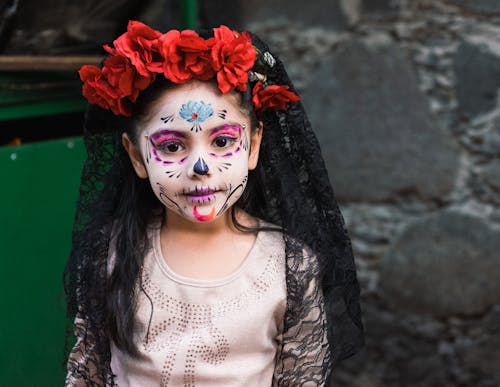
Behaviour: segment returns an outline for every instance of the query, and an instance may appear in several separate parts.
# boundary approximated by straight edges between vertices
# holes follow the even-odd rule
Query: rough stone
[[[225,24],[233,26],[237,28],[247,28],[254,23],[259,23],[283,21],[289,22],[291,27],[296,25],[319,26],[336,30],[343,30],[346,26],[346,21],[344,16],[337,1],[325,0],[321,0],[307,3],[307,7],[301,0],[263,0],[243,1],[245,0],[231,1],[226,0],[220,1],[208,0],[202,2],[201,14],[203,15],[205,25],[211,27]]]
[[[201,26],[208,28],[218,27],[222,24],[230,26],[236,29],[242,29],[243,23],[242,5],[243,1],[238,0],[234,1],[228,0],[205,0],[198,2],[198,12]]]
[[[367,201],[376,202],[387,201],[397,194],[412,195],[424,198],[443,198],[452,190],[457,167],[457,156],[453,142],[440,127],[434,125],[426,100],[419,90],[415,72],[401,48],[380,38],[376,45],[371,39],[370,44],[359,40],[346,43],[335,52],[332,58],[325,60],[305,89],[302,98],[322,146],[324,157],[338,197],[344,202]]]
[[[439,316],[462,315],[473,315],[485,312],[487,308],[500,301],[500,254],[500,231],[491,227],[481,218],[452,211],[444,211],[421,219],[408,226],[396,241],[383,259],[380,276],[381,291],[386,300],[404,309],[414,312]]]
[[[493,120],[493,127],[491,131],[486,137],[485,142],[487,146],[486,152],[500,155],[500,115]]]
[[[500,116],[496,116],[492,121],[492,129],[484,135],[483,142],[479,141],[479,144],[474,144],[469,140],[470,144],[466,144],[474,150],[477,148],[479,152],[485,155],[490,156],[500,155]]]
[[[500,2],[497,0],[453,0],[454,3],[468,9],[479,12],[492,14],[496,14],[500,13]]]
[[[497,89],[500,85],[500,58],[489,50],[486,45],[472,43],[464,40],[459,46],[454,57],[454,65],[457,83],[457,94],[460,112],[465,118],[472,118],[495,107],[497,99]]]
[[[498,327],[500,327],[500,304],[498,304],[493,307],[491,312],[487,315],[484,318],[482,322],[481,327],[487,332],[494,334],[498,332]]]
[[[363,15],[369,16],[382,17],[394,17],[399,15],[400,10],[401,6],[400,1],[388,0],[364,0],[362,5]]]
[[[484,178],[488,185],[490,185],[495,191],[500,192],[500,161],[496,159],[496,161],[487,166],[483,172],[483,174]]]
[[[479,371],[493,378],[498,383],[500,383],[500,367],[498,366],[500,363],[500,337],[496,334],[482,340],[478,340],[468,344],[459,347],[459,354],[467,368],[477,371]]]
[[[358,358],[352,366],[357,375],[362,369],[368,377],[370,374],[373,379],[383,379],[382,386],[415,386],[422,387],[446,385],[446,375],[444,371],[443,363],[438,351],[436,342],[430,341],[413,330],[409,330],[405,323],[405,317],[401,314],[395,314],[370,302],[363,305],[366,339],[366,346],[363,358]],[[371,365],[371,369],[365,366],[367,363]],[[352,386],[348,382],[346,386]],[[366,387],[372,384],[365,384]]]

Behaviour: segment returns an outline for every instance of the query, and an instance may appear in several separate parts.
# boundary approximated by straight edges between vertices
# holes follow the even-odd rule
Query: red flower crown
[[[285,110],[287,102],[297,102],[300,98],[286,86],[267,84],[265,75],[251,71],[256,60],[258,50],[252,45],[251,38],[247,32],[239,33],[224,26],[214,29],[214,38],[204,39],[192,30],[172,30],[163,34],[138,21],[130,21],[126,32],[115,40],[112,47],[105,44],[104,48],[111,56],[106,59],[101,69],[92,65],[85,65],[78,71],[83,84],[83,96],[91,103],[110,110],[117,115],[130,116],[132,105],[136,101],[140,91],[144,90],[153,82],[158,74],[163,74],[166,79],[178,84],[184,83],[191,79],[208,80],[215,77],[221,93],[227,93],[232,90],[246,91],[249,75],[257,81],[252,91],[252,101],[257,112],[261,112],[268,109]],[[267,52],[262,55],[263,59],[270,67],[274,66],[274,58]]]

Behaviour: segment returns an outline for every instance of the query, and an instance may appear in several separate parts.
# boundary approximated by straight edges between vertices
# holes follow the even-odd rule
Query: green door
[[[85,153],[82,138],[71,138],[9,147],[0,147],[0,363],[0,384],[7,387],[36,386],[59,386],[63,384],[65,372],[62,366],[65,328],[65,311],[62,281],[62,273],[70,248],[71,232],[80,175]]]

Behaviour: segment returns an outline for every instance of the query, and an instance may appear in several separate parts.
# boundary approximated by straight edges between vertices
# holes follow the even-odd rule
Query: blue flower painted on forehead
[[[202,101],[189,101],[182,105],[179,114],[182,118],[190,122],[195,123],[191,129],[197,132],[201,130],[200,123],[204,122],[208,118],[213,115],[214,111],[211,105]]]

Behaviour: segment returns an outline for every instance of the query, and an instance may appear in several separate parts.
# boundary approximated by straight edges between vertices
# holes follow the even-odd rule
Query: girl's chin
[[[196,221],[201,222],[209,222],[215,219],[216,215],[216,209],[214,205],[209,204],[205,204],[200,206],[194,205],[192,211],[193,216]]]

